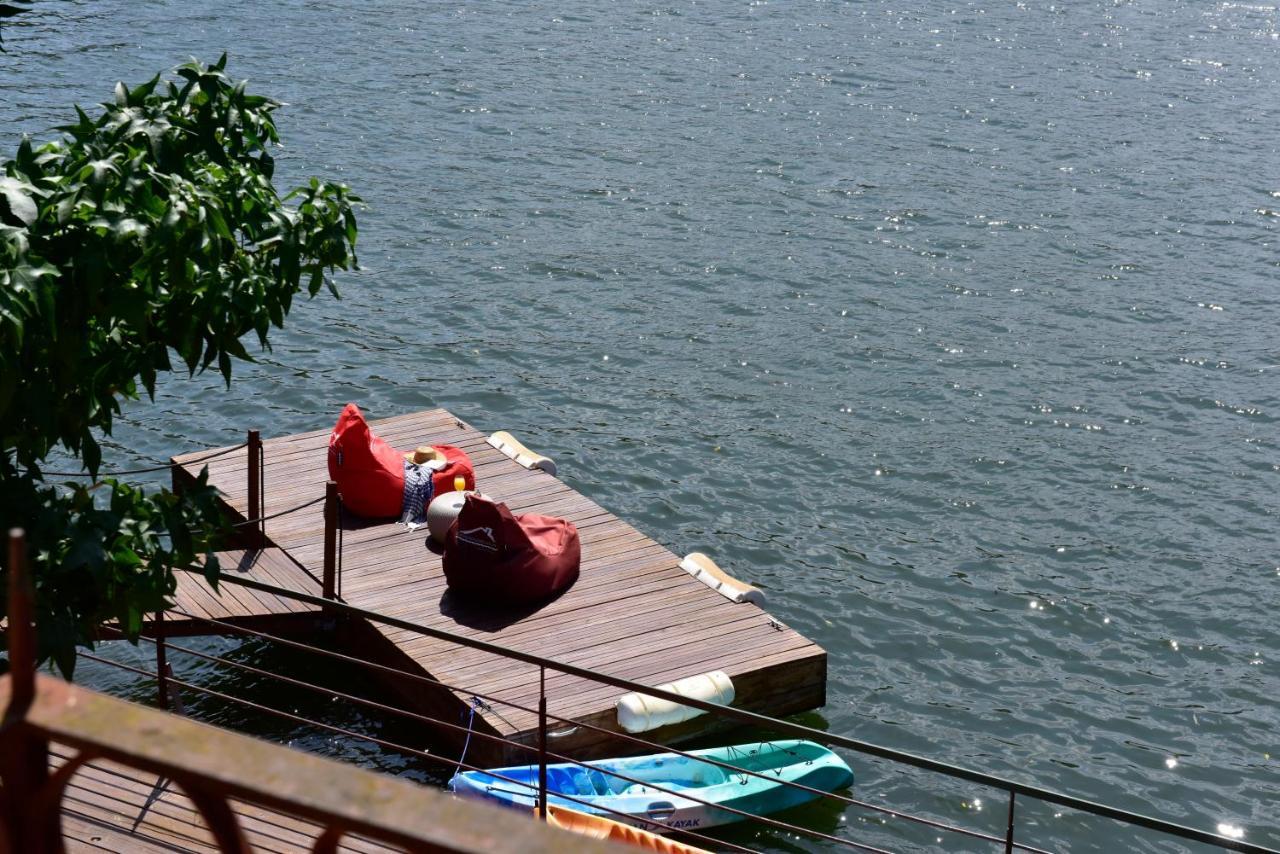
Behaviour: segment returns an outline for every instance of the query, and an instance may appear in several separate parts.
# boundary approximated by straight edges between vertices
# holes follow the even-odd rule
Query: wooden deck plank
[[[483,434],[442,409],[371,421],[375,433],[404,451],[421,444],[451,444],[466,450],[475,464],[479,489],[517,512],[537,512],[569,519],[579,528],[583,556],[579,580],[560,596],[532,608],[502,610],[467,601],[448,593],[438,551],[428,548],[425,531],[410,532],[392,520],[344,519],[341,591],[345,601],[357,607],[651,685],[722,668],[742,683],[735,705],[760,711],[797,710],[821,704],[825,693],[825,652],[754,605],[730,603],[679,569],[679,556],[544,471],[527,471],[488,445]],[[402,666],[459,688],[449,701],[460,707],[473,690],[536,707],[538,668],[375,622],[362,637],[371,659]],[[264,440],[265,513],[278,512],[324,495],[329,429]],[[272,546],[248,572],[264,581],[314,593],[318,586],[295,562],[321,575],[324,533],[323,508],[317,504],[265,523]],[[558,713],[611,727],[618,689],[555,672],[547,677],[548,698]],[[236,451],[183,469],[191,477],[204,465],[232,511],[247,513],[246,453]],[[291,608],[270,593],[216,597],[207,591],[183,591],[193,608],[207,613]],[[528,741],[536,721],[529,711],[500,715],[481,711],[481,726]],[[588,751],[602,748],[609,738],[588,732],[565,742]],[[673,735],[695,736],[701,728],[684,724]],[[207,450],[174,458],[181,463],[207,456]]]

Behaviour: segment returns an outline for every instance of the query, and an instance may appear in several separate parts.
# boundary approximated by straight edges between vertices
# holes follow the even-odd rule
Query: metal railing
[[[291,686],[327,693],[381,712],[411,718],[457,734],[505,743],[513,749],[536,755],[538,769],[537,804],[545,805],[549,796],[546,773],[549,760],[596,767],[547,748],[551,728],[577,727],[625,742],[630,753],[641,749],[690,757],[738,776],[766,777],[753,770],[691,754],[632,735],[547,712],[546,674],[548,670],[692,707],[733,723],[766,730],[778,737],[804,739],[998,790],[1008,796],[1004,835],[995,835],[838,794],[823,792],[770,777],[765,778],[847,806],[867,810],[985,842],[1005,851],[1043,852],[1018,838],[1017,814],[1018,798],[1027,798],[1152,831],[1171,837],[1254,854],[1280,854],[1271,848],[997,776],[740,709],[681,696],[648,685],[359,608],[333,598],[299,593],[243,577],[225,577],[222,581],[320,607],[333,616],[376,623],[530,665],[538,668],[538,704],[536,709],[490,694],[368,661],[317,646],[241,627],[225,621],[179,612],[185,618],[207,623],[213,633],[255,637],[376,671],[390,678],[417,682],[537,716],[537,746],[531,746],[440,719],[369,700],[175,645],[159,637],[154,639],[158,654],[164,647],[264,676],[272,676]],[[704,801],[686,791],[677,791],[606,769],[606,774],[756,821],[761,825],[860,850],[882,850],[861,843],[779,820],[752,815]],[[473,770],[476,767],[306,719],[298,719],[344,736],[371,739],[386,748]],[[289,714],[187,682],[175,682],[181,688],[206,693],[271,714]],[[562,793],[554,793],[572,802],[584,803],[581,799]],[[645,820],[663,830],[661,821]],[[724,840],[707,840],[725,848]]]

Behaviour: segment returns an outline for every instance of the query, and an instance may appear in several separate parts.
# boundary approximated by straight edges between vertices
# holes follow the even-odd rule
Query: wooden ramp
[[[177,614],[190,616],[168,617],[164,632],[170,636],[215,634],[215,624],[204,621],[210,619],[265,632],[285,632],[304,630],[309,620],[321,613],[319,608],[290,598],[231,584],[220,584],[216,590],[210,587],[203,577],[187,573],[176,573],[177,587],[174,598]],[[237,550],[217,553],[223,576],[231,578],[247,578],[296,592],[318,596],[322,586],[278,548],[269,547],[264,549]]]
[[[776,716],[819,707],[825,702],[826,653],[754,604],[734,604],[682,571],[676,555],[549,474],[521,467],[490,446],[480,432],[441,409],[370,422],[376,433],[400,450],[431,443],[463,447],[475,464],[478,488],[518,513],[531,511],[567,518],[577,525],[582,543],[581,578],[560,597],[535,608],[507,612],[461,600],[447,591],[438,553],[430,548],[425,527],[413,533],[393,521],[344,520],[340,596],[349,605],[653,686],[719,668],[733,677],[737,707]],[[472,693],[491,694],[528,710],[493,704],[476,712],[476,729],[532,745],[537,732],[538,668],[406,631],[361,621],[340,633],[345,652],[437,679],[454,688],[452,692],[413,687],[401,680],[397,687],[414,706],[450,721],[465,720]],[[324,496],[329,428],[264,441],[265,516]],[[267,521],[268,546],[258,559],[268,570],[314,590],[323,565],[323,504]],[[550,714],[615,730],[618,689],[549,671],[546,689]],[[205,464],[230,509],[244,519],[248,509],[247,456],[241,451],[197,464],[207,450],[175,458],[175,482],[191,481]],[[550,749],[586,757],[626,751],[626,746],[584,728],[564,733],[553,741]],[[230,618],[246,620],[286,607],[281,603],[255,601],[240,591],[216,600]],[[645,736],[661,742],[705,733],[715,722],[704,716]],[[472,740],[472,756],[485,762],[527,759],[525,752],[490,750],[484,740]],[[186,591],[187,601],[211,609],[207,591]]]

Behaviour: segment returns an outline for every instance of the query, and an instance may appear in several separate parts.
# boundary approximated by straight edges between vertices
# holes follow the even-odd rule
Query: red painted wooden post
[[[34,699],[36,670],[32,591],[27,575],[25,532],[19,527],[8,531],[9,602],[8,607],[8,626],[10,697],[0,728],[0,791],[11,793],[7,799],[0,800],[0,817],[12,852],[40,854],[62,850],[57,805],[52,805],[37,813],[19,795],[41,791],[49,779],[48,743],[45,737],[25,725],[24,719]]]

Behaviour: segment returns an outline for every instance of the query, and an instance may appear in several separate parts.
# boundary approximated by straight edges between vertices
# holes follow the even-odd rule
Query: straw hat
[[[447,461],[443,453],[432,446],[418,446],[414,451],[406,453],[404,456],[407,461],[416,464],[442,468]]]

